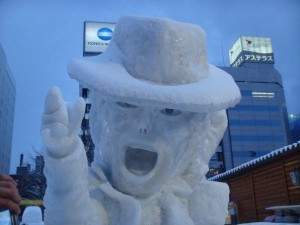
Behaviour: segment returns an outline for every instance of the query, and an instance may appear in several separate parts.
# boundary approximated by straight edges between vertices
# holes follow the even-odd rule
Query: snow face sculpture
[[[195,113],[176,110],[172,109],[149,106],[139,106],[121,102],[114,102],[106,101],[101,107],[101,117],[105,122],[101,128],[105,132],[100,132],[100,145],[102,160],[111,178],[111,184],[119,191],[128,194],[140,197],[146,197],[159,191],[163,184],[167,182],[175,173],[183,172],[181,168],[186,168],[194,154],[195,145],[199,135],[194,135],[195,129]]]
[[[45,157],[45,174],[47,178],[47,189],[45,197],[45,225],[97,225],[101,224],[118,225],[205,225],[217,225],[224,224],[229,192],[227,185],[220,183],[206,181],[205,175],[208,170],[208,163],[222,137],[227,125],[225,109],[238,103],[240,99],[240,92],[230,75],[208,63],[206,55],[206,46],[205,33],[200,27],[167,19],[126,16],[119,20],[110,44],[105,53],[92,59],[94,61],[80,60],[72,60],[68,66],[69,75],[92,90],[91,130],[95,147],[95,160],[89,169],[83,145],[77,134],[84,112],[85,104],[82,98],[71,104],[64,103],[60,90],[56,87],[50,90],[47,96],[42,120],[41,133],[46,146]]]

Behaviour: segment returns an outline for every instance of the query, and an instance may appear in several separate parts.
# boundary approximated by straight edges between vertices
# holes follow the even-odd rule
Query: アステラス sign
[[[256,37],[242,36],[237,40],[233,46],[229,51],[230,66],[233,67],[237,67],[243,63],[244,62],[267,63],[274,63],[274,59],[272,45],[271,38]]]

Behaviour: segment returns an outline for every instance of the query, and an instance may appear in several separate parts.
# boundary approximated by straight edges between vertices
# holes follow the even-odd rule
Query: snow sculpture
[[[101,55],[90,60],[74,60],[69,63],[68,70],[70,76],[91,89],[92,95],[91,127],[93,140],[96,146],[95,157],[92,167],[88,168],[83,145],[77,134],[85,108],[84,99],[78,99],[74,104],[65,104],[58,88],[54,87],[47,95],[42,122],[41,133],[46,146],[45,157],[45,173],[48,185],[45,197],[45,225],[159,225],[219,225],[224,224],[229,192],[228,187],[224,184],[206,181],[205,175],[208,170],[208,163],[222,137],[227,124],[225,109],[238,103],[240,99],[240,91],[229,74],[207,63],[205,32],[196,25],[180,23],[169,19],[125,16],[118,21],[113,37],[107,50]]]

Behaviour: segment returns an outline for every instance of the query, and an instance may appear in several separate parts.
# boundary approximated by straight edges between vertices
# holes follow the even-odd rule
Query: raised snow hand
[[[43,140],[46,146],[48,151],[51,156],[59,158],[68,155],[72,149],[72,144],[74,144],[78,135],[78,130],[80,126],[84,113],[85,107],[85,102],[83,98],[77,99],[74,103],[70,104],[65,103],[58,87],[53,87],[47,94],[45,103],[44,112],[42,118],[42,122],[41,131]]]

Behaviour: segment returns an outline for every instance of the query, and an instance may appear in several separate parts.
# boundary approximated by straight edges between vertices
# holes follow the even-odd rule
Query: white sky
[[[13,144],[13,152],[11,166],[11,173],[15,173],[16,167],[19,161],[19,154],[23,152],[28,160],[33,147],[37,149],[42,148],[39,131],[41,117],[46,93],[52,86],[56,85],[60,87],[66,100],[71,101],[79,95],[78,83],[70,78],[67,73],[67,63],[71,58],[82,58],[83,40],[83,21],[115,22],[123,15],[135,15],[168,17],[179,21],[198,24],[206,30],[208,42],[207,50],[210,63],[219,66],[229,66],[228,51],[232,46],[239,36],[259,36],[272,38],[273,49],[275,58],[275,67],[282,75],[289,113],[300,113],[299,99],[300,95],[300,0],[252,0],[248,1],[232,0],[228,1],[220,0],[187,0],[183,1],[171,0],[112,0],[108,1],[94,0],[64,0],[58,1],[42,0],[0,0],[0,42],[6,54],[9,65],[17,83],[17,96],[15,114]]]

